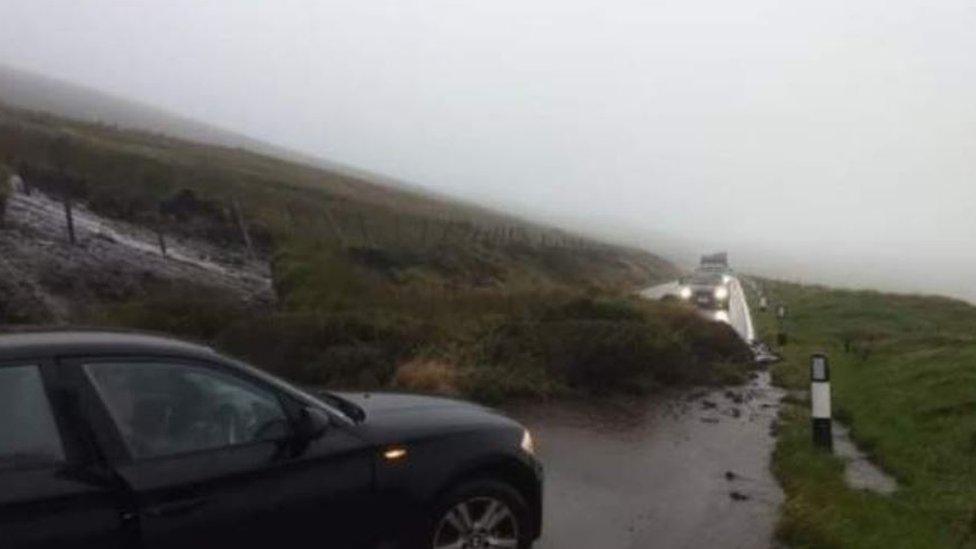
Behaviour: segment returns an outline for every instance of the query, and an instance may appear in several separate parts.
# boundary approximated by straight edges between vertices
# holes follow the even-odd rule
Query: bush
[[[492,327],[478,339],[477,350],[470,359],[485,372],[472,378],[488,384],[496,380],[486,378],[487,372],[515,387],[510,377],[515,376],[524,382],[538,379],[540,372],[554,383],[574,390],[594,393],[625,392],[642,392],[659,384],[722,383],[741,381],[751,358],[750,350],[727,325],[707,321],[683,307],[672,307],[623,299],[574,298],[543,307],[537,315],[526,318],[510,318]]]
[[[245,306],[234,296],[215,291],[211,289],[178,284],[156,288],[143,298],[104,308],[93,315],[89,322],[96,325],[105,325],[132,328],[170,334],[199,341],[210,342],[220,334],[231,320],[250,314]]]
[[[602,394],[617,392],[639,393],[659,385],[734,382],[751,356],[746,347],[727,326],[705,321],[691,310],[628,299],[594,298],[555,293],[506,296],[520,303],[518,307],[499,306],[497,295],[461,294],[446,301],[453,314],[434,314],[441,303],[422,308],[409,302],[362,306],[356,309],[310,310],[283,313],[245,307],[231,296],[207,290],[173,286],[160,288],[151,296],[106,310],[98,322],[154,330],[205,341],[217,348],[298,383],[321,386],[356,388],[396,387],[425,392],[459,394],[491,403],[514,397],[537,398],[569,391]]]
[[[552,306],[542,314],[542,320],[584,319],[618,321],[643,321],[647,315],[633,302],[623,299],[614,299],[582,297],[578,297],[567,302]]]
[[[423,327],[409,319],[349,313],[288,313],[284,314],[257,315],[239,320],[220,333],[214,342],[217,347],[275,373],[301,383],[350,387],[373,387],[387,385],[392,381],[396,363],[410,356],[423,340]]]
[[[541,325],[545,356],[546,368],[566,381],[569,386],[601,393],[617,390],[632,391],[646,387],[656,379],[668,379],[671,372],[678,372],[683,355],[681,345],[664,331],[646,323],[635,321],[578,320],[545,323]]]
[[[456,366],[448,362],[429,359],[414,359],[399,366],[394,377],[394,386],[411,391],[453,395],[458,393],[458,374]]]

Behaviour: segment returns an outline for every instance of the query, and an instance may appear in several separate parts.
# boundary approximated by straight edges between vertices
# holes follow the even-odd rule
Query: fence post
[[[253,247],[251,239],[238,199],[235,197],[232,202],[238,227],[242,235],[243,240],[247,249],[248,255],[251,260],[255,259]]]
[[[71,245],[76,245],[76,238],[73,217],[73,207],[71,195],[69,191],[65,191],[63,199],[63,202],[66,220],[69,241]]]
[[[161,226],[157,225],[156,230],[156,234],[158,243],[162,257],[167,258],[167,247],[164,234]]]
[[[787,313],[786,305],[783,304],[779,304],[776,311],[778,329],[777,340],[777,344],[782,347],[788,343],[788,338],[785,325],[785,321]]]

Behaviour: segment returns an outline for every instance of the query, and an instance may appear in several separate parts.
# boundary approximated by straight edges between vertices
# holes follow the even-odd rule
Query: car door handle
[[[168,502],[146,509],[145,514],[151,517],[168,517],[190,513],[206,504],[207,500],[202,498],[191,498]]]

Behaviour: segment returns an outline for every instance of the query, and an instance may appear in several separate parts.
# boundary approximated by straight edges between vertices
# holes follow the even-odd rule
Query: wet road
[[[700,389],[655,396],[650,400],[615,404],[584,402],[526,405],[509,412],[532,430],[540,457],[546,467],[544,535],[536,547],[541,549],[762,548],[773,546],[773,530],[783,496],[769,468],[781,390],[771,387],[768,372],[758,372],[747,385],[718,389]],[[746,342],[755,338],[750,312],[739,279],[730,281],[730,306],[727,321]],[[649,288],[640,293],[650,300],[678,294],[681,287],[675,282]]]
[[[527,406],[510,412],[533,431],[539,454],[546,466],[545,534],[536,547],[544,549],[692,548],[707,547],[738,548],[770,548],[778,508],[783,496],[768,468],[774,441],[772,432],[781,392],[769,386],[768,374],[762,373],[742,387],[676,393],[644,403],[614,406],[572,403]]]

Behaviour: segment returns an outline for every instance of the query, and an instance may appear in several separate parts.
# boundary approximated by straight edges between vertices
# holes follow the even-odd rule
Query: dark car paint
[[[367,547],[382,537],[398,538],[406,528],[423,522],[423,509],[454,483],[481,474],[512,484],[528,501],[535,535],[541,534],[541,465],[519,449],[522,426],[486,408],[456,400],[399,394],[343,395],[365,411],[361,422],[350,418],[320,400],[262,372],[222,356],[205,347],[143,334],[90,332],[0,335],[0,364],[40,364],[68,453],[68,463],[42,469],[0,471],[0,530],[7,540],[21,540],[31,547],[101,547],[124,546],[164,547],[199,543],[207,538],[249,546],[320,538],[329,547]],[[327,413],[330,425],[320,437],[299,443],[294,438],[152,460],[132,461],[102,405],[78,365],[93,358],[137,360],[162,358],[219,368],[276,391],[295,422],[306,405]],[[407,449],[405,459],[386,461],[381,453],[389,445]]]
[[[524,431],[521,425],[492,409],[453,399],[394,393],[336,393],[365,409],[366,419],[356,431],[378,446],[405,447],[409,457],[402,462],[382,463],[377,469],[377,485],[396,507],[409,510],[422,509],[422,503],[433,500],[445,489],[466,478],[482,476],[498,477],[516,486],[522,493],[530,507],[531,528],[537,538],[540,534],[542,517],[541,464],[523,452],[511,452],[512,448],[518,448]],[[409,521],[415,521],[419,518],[408,511]]]

